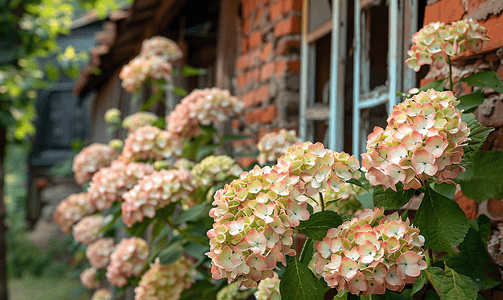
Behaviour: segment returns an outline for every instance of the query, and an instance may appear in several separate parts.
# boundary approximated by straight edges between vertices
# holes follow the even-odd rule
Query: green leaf
[[[341,290],[343,289],[339,290],[337,295],[335,295],[333,299],[336,300],[347,300],[348,298],[348,291],[346,290]]]
[[[425,295],[424,300],[440,300],[440,298],[436,291],[434,290],[431,290],[427,291]]]
[[[248,139],[252,138],[250,136],[242,135],[225,135],[227,136],[223,136],[223,140],[228,141],[239,140],[244,139]]]
[[[300,257],[300,262],[304,264],[307,267],[313,256],[314,250],[314,244],[312,239],[311,238],[307,238],[303,246],[302,251]]]
[[[358,195],[356,195],[357,198],[363,207],[370,209],[371,209],[374,207],[373,198],[373,190],[369,190],[371,191]]]
[[[259,151],[256,151],[252,152],[244,153],[234,154],[234,157],[256,157],[258,156],[260,152]]]
[[[447,266],[445,266],[445,271],[437,267],[433,267],[427,268],[426,273],[429,280],[437,292],[440,296],[442,300],[475,300],[477,297],[477,289],[472,280],[466,276],[458,273]]]
[[[183,256],[184,250],[180,241],[176,241],[160,252],[158,256],[161,264],[164,265],[169,265],[175,263],[179,258]]]
[[[368,189],[364,186],[365,185],[358,180],[359,179],[352,178],[346,181],[346,182],[350,183],[354,185],[356,185],[368,191]]]
[[[201,146],[198,151],[196,155],[196,160],[199,161],[203,158],[211,153],[217,148],[221,145],[215,144],[212,145],[209,145]]]
[[[115,223],[117,220],[121,215],[122,211],[120,205],[114,205],[110,210],[112,213],[113,211],[113,218],[101,228],[99,232],[105,232],[112,228]]]
[[[0,112],[0,126],[3,128],[7,128],[11,126],[16,124],[16,120],[15,119],[12,115],[10,111],[5,110],[1,109]]]
[[[479,87],[481,88],[488,87],[494,90],[499,93],[503,93],[503,83],[495,71],[487,71],[483,72],[478,72],[460,80],[462,82],[466,82],[468,86]]]
[[[336,213],[332,211],[322,211],[311,215],[309,219],[305,221],[301,221],[299,225],[296,229],[302,232],[312,239],[315,240],[322,240],[326,236],[328,229],[337,227],[342,224],[342,218]]]
[[[429,89],[433,89],[437,91],[443,91],[444,89],[444,84],[447,79],[443,79],[439,80],[432,82],[421,88],[418,89],[421,91],[426,91]]]
[[[140,90],[136,92],[132,95],[132,103],[136,103],[141,97],[142,93],[142,91]]]
[[[483,201],[492,198],[499,199],[503,198],[503,152],[497,151],[479,151],[472,157],[471,162],[466,168],[467,178],[459,183],[465,196],[476,201]]]
[[[460,100],[460,103],[455,107],[461,110],[465,113],[469,113],[475,111],[476,108],[480,105],[484,103],[484,99],[485,99],[481,91],[482,90],[479,90],[472,93],[471,93],[458,97],[458,100]]]
[[[438,184],[434,182],[432,182],[431,184],[430,182],[430,187],[436,192],[450,199],[453,199],[455,195],[456,191],[456,185],[454,184],[450,184],[444,183]]]
[[[59,80],[60,74],[59,70],[58,69],[53,62],[47,62],[45,66],[45,72],[47,76],[51,81],[55,82]]]
[[[196,68],[188,66],[184,66],[182,69],[182,75],[185,77],[187,77],[199,75],[203,75],[207,73],[205,69]]]
[[[402,188],[397,188],[396,192],[390,188],[385,189],[381,186],[374,188],[373,197],[373,202],[376,207],[384,207],[387,209],[397,209],[408,203],[415,191],[414,189],[405,190]],[[401,183],[397,185],[397,186],[401,186]]]
[[[152,122],[152,126],[154,126],[162,130],[164,130],[166,127],[166,123],[165,118],[159,117],[161,118],[158,118],[153,124]]]
[[[280,291],[282,300],[316,300],[323,299],[324,295],[324,289],[323,285],[314,275],[310,270],[295,257],[287,268],[280,281]]]
[[[149,109],[154,105],[160,100],[162,99],[163,90],[160,89],[152,96],[140,107],[140,111],[144,111]]]
[[[156,222],[154,226],[153,227],[151,235],[152,236],[152,240],[155,240],[166,226],[166,223],[161,220],[156,220]]]
[[[414,223],[420,230],[421,234],[425,237],[425,246],[437,251],[442,251],[453,252],[455,247],[459,245],[463,240],[468,230],[469,224],[467,217],[457,203],[446,197],[437,193],[426,184],[426,191],[415,216]]]
[[[463,160],[465,161],[471,158],[482,145],[486,139],[490,132],[495,129],[491,127],[485,127],[480,124],[476,119],[473,113],[467,114],[462,114],[461,120],[467,124],[468,128],[470,128],[470,132],[469,137],[471,140],[467,142],[467,145],[463,147],[464,151]]]
[[[148,227],[153,221],[153,219],[145,218],[144,218],[142,222],[135,222],[130,228],[126,227],[125,230],[128,234],[138,237],[139,237],[143,236]]]
[[[188,95],[189,93],[187,91],[180,87],[178,87],[174,89],[173,88],[172,93],[183,97]]]
[[[207,256],[203,255],[207,252],[208,252],[208,246],[204,246],[200,244],[193,242],[188,242],[184,247],[185,251],[189,254],[198,259],[198,260],[203,259]]]
[[[202,203],[195,206],[185,211],[176,218],[173,222],[174,225],[178,225],[184,222],[194,221],[198,219],[203,216],[207,215],[209,210],[208,209],[206,203]]]

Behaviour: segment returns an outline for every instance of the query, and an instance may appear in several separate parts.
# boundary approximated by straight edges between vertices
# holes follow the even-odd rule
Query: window
[[[410,37],[417,30],[418,20],[418,0],[334,0],[331,7],[332,17],[328,22],[324,16],[318,23],[312,19],[319,16],[311,5],[320,5],[321,0],[304,0],[301,64],[301,96],[299,126],[299,135],[302,140],[321,141],[331,149],[338,151],[344,151],[358,155],[365,151],[366,139],[375,126],[385,127],[387,116],[400,98],[396,96],[396,91],[405,91],[414,86],[416,80],[414,71],[406,67],[403,58],[410,47]],[[326,68],[330,69],[330,76],[326,76]],[[331,43],[324,42],[330,36]]]

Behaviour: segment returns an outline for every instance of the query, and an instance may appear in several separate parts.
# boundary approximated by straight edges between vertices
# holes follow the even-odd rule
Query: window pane
[[[309,0],[309,22],[308,31],[311,31],[320,25],[327,21],[331,19],[331,6],[329,0]]]

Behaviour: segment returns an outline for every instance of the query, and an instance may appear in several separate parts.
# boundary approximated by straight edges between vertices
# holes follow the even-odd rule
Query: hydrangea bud
[[[424,243],[424,237],[419,234],[419,229],[412,227],[408,219],[404,223],[396,212],[388,216],[384,216],[384,208],[366,209],[351,220],[345,221],[340,227],[329,229],[323,240],[316,242],[315,271],[323,276],[329,287],[341,290],[348,290],[355,295],[362,291],[363,297],[372,294],[384,294],[386,289],[400,292],[404,287],[406,283],[413,283],[422,270],[427,267],[421,247]]]
[[[132,276],[139,276],[149,256],[149,248],[147,243],[143,239],[134,237],[121,240],[110,257],[110,263],[107,268],[106,277],[111,284],[120,288],[127,284],[127,279]]]
[[[82,185],[91,180],[93,174],[101,168],[106,167],[110,165],[112,161],[116,159],[118,155],[114,149],[107,145],[95,143],[91,145],[83,148],[75,157],[73,161],[73,166],[72,168],[76,182],[80,185]]]
[[[128,116],[123,120],[122,124],[123,128],[127,129],[129,133],[131,133],[142,127],[146,126],[150,126],[154,124],[158,119],[157,115],[153,113],[149,112],[138,112],[134,114],[129,116]]]
[[[294,130],[289,131],[282,129],[278,132],[268,133],[262,136],[258,144],[259,155],[258,160],[259,164],[263,165],[267,162],[276,162],[277,158],[281,157],[287,150],[290,146],[296,143],[298,139]]]
[[[128,135],[125,141],[125,144],[121,155],[121,159],[129,162],[133,161],[152,160],[159,160],[174,156],[176,157],[181,156],[183,148],[183,142],[171,133],[152,126],[145,126]]]
[[[95,209],[90,202],[88,193],[76,193],[78,194],[73,194],[64,199],[57,207],[54,213],[54,219],[55,223],[59,225],[64,233],[69,233],[72,226],[84,217],[93,213]]]
[[[189,171],[181,168],[177,170],[163,170],[155,172],[150,175],[145,177],[132,189],[123,195],[124,202],[122,204],[122,219],[127,226],[131,227],[134,222],[142,222],[144,217],[154,218],[156,210],[164,207],[181,199],[188,198],[193,190],[192,177]]]
[[[281,299],[280,289],[279,288],[280,284],[280,280],[277,274],[275,272],[273,278],[267,278],[261,281],[258,285],[257,290],[254,294],[256,300],[277,300]]]
[[[73,235],[74,239],[82,244],[87,245],[102,237],[104,235],[100,231],[104,224],[104,217],[100,215],[90,215],[92,216],[87,216],[81,219],[73,228]]]
[[[441,93],[431,89],[426,92],[422,92],[395,106],[392,113],[388,118],[388,124],[386,129],[375,127],[374,132],[369,135],[367,143],[367,153],[362,154],[362,169],[367,170],[366,177],[372,185],[382,185],[386,188],[396,189],[395,185],[400,182],[404,185],[404,189],[418,189],[427,179],[432,178],[436,179],[440,182],[453,183],[451,179],[456,178],[460,171],[464,172],[464,168],[460,165],[464,152],[463,147],[469,139],[470,130],[465,122],[461,121],[461,112],[455,107],[459,102],[450,91]]]
[[[118,202],[122,201],[122,195],[129,190],[140,180],[146,176],[151,174],[155,171],[152,165],[144,163],[126,163],[119,160],[114,161],[110,167],[101,169],[93,175],[89,190],[89,197],[92,204],[97,210],[102,210],[110,208],[114,202]]]
[[[194,281],[194,272],[192,269],[193,265],[182,257],[175,263],[171,265],[161,265],[158,258],[156,260],[142,277],[137,287],[134,289],[135,293],[135,300],[163,299],[178,300],[183,290],[190,288]]]
[[[79,277],[81,282],[83,286],[89,289],[94,289],[99,287],[100,285],[100,281],[96,278],[96,274],[97,270],[94,268],[89,268],[87,269],[86,269],[81,273]]]
[[[115,108],[110,108],[112,109],[108,109],[105,113],[105,121],[108,123],[116,123],[116,124],[120,123],[121,119],[121,112],[119,109]]]
[[[179,158],[181,159],[177,159],[174,164],[173,167],[178,169],[181,168],[185,169],[190,171],[195,165],[195,163],[185,158]]]
[[[108,145],[109,146],[115,150],[115,151],[119,152],[121,151],[124,144],[122,140],[118,139],[114,139],[110,141]]]
[[[205,158],[199,163],[193,167],[192,172],[191,170],[195,182],[197,186],[213,186],[215,182],[219,182],[224,180],[228,178],[237,177],[240,175],[243,170],[241,168],[231,157],[224,155],[222,156],[209,156]]]
[[[113,300],[113,295],[111,291],[107,289],[103,288],[102,289],[98,289],[93,295],[91,299],[92,300]]]
[[[102,238],[89,245],[86,250],[86,256],[91,266],[97,269],[102,269],[106,268],[110,260],[110,256],[114,249],[115,244],[114,239],[110,238]]]
[[[243,104],[230,94],[229,90],[221,90],[216,87],[211,89],[195,90],[185,97],[166,118],[169,132],[176,136],[186,138],[190,138],[198,135],[200,131],[199,124],[204,125],[208,125],[220,123],[227,121],[232,117],[237,116],[242,112]]]
[[[428,64],[432,64],[435,68],[440,69],[447,63],[449,58],[452,59],[456,57],[460,54],[470,49],[477,52],[481,51],[483,43],[489,40],[486,35],[486,31],[484,27],[480,26],[476,21],[471,19],[467,20],[462,20],[446,25],[442,22],[433,22],[425,26],[419,31],[412,35],[412,48],[407,52],[410,57],[406,61],[409,67],[413,68],[417,73],[422,65]]]
[[[183,57],[183,53],[177,44],[173,41],[167,38],[160,36],[154,36],[153,38],[147,39],[143,41],[141,50],[140,54],[146,57],[151,56],[156,56],[160,57],[165,60],[170,61],[175,61]]]

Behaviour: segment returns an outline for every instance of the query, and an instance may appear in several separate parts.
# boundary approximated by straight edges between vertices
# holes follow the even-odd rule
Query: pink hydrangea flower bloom
[[[139,276],[147,261],[149,254],[149,248],[147,243],[143,239],[134,237],[121,240],[110,257],[110,263],[107,268],[106,277],[111,284],[120,288],[127,284],[127,279],[132,276]]]
[[[115,244],[114,239],[110,238],[102,238],[89,245],[86,250],[86,256],[91,266],[97,269],[102,269],[106,268],[110,260],[110,256],[114,249]]]
[[[476,21],[471,19],[457,21],[447,25],[441,22],[432,22],[424,27],[416,33],[412,35],[412,48],[407,52],[410,57],[406,61],[409,67],[413,68],[417,73],[422,65],[427,64],[431,64],[436,68],[441,70],[447,62],[449,56],[452,60],[460,54],[470,49],[476,52],[481,51],[483,43],[488,41],[485,28],[479,25]]]
[[[344,153],[338,153],[325,149],[321,143],[314,144],[308,142],[297,143],[288,149],[286,153],[278,159],[278,164],[272,167],[267,166],[263,168],[257,166],[251,171],[242,173],[240,177],[216,192],[214,196],[214,207],[210,211],[210,216],[214,218],[213,228],[206,233],[210,239],[210,252],[206,253],[212,260],[212,275],[214,279],[226,278],[229,282],[235,280],[245,287],[255,287],[258,281],[271,277],[278,261],[286,265],[286,255],[294,256],[296,251],[292,248],[293,240],[293,229],[309,218],[307,195],[313,195],[328,189],[339,190],[339,186],[343,185],[347,179],[359,176],[357,159]]]
[[[161,160],[172,156],[177,157],[181,156],[183,148],[183,141],[182,141],[168,131],[164,131],[152,126],[145,126],[129,134],[125,141],[124,147],[121,154],[121,160],[129,162],[147,160]]]
[[[138,112],[136,113],[126,117],[122,122],[122,127],[128,129],[128,132],[131,133],[142,127],[146,126],[150,126],[155,123],[158,119],[157,115],[153,113],[149,112]]]
[[[94,289],[99,287],[100,285],[100,281],[96,278],[96,274],[97,270],[94,268],[88,268],[83,271],[80,275],[80,280],[83,286],[89,289]]]
[[[111,291],[107,289],[103,288],[102,289],[98,289],[93,295],[91,299],[92,300],[113,300],[113,295]]]
[[[104,234],[99,232],[104,224],[104,217],[100,215],[90,215],[92,216],[87,216],[81,219],[77,224],[73,226],[73,231],[72,231],[74,239],[79,242],[83,244],[87,245],[102,237]]]
[[[238,99],[232,96],[228,90],[221,90],[216,87],[211,89],[196,89],[184,98],[166,118],[168,126],[168,130],[173,136],[177,136],[183,138],[190,138],[198,135],[200,131],[199,124],[204,125],[208,125],[220,123],[229,120],[229,118],[237,116],[242,112],[243,104]]]
[[[166,299],[178,300],[183,290],[190,288],[194,281],[194,277],[195,273],[190,262],[182,258],[172,265],[161,265],[158,258],[151,266],[149,270],[142,276],[138,286],[134,289],[135,293],[135,300]]]
[[[430,178],[437,179],[441,182],[452,183],[452,179],[458,175],[459,171],[464,172],[464,168],[459,164],[464,153],[463,147],[469,139],[470,131],[466,123],[461,121],[461,112],[455,107],[459,102],[451,92],[438,92],[431,89],[414,96],[395,106],[392,113],[388,118],[388,125],[385,130],[376,126],[373,133],[368,136],[367,153],[362,154],[362,169],[367,171],[366,177],[372,185],[382,185],[387,188],[396,189],[395,185],[399,182],[403,183],[405,189],[419,188],[424,181]],[[451,159],[456,156],[456,160]]]
[[[89,146],[83,148],[75,157],[73,161],[73,166],[72,168],[76,182],[80,185],[82,185],[91,180],[93,174],[102,168],[110,165],[112,161],[116,159],[118,155],[114,149],[107,145],[95,143]]]
[[[123,67],[119,75],[119,76],[122,81],[122,87],[127,91],[131,93],[135,93],[139,91],[142,85],[150,79],[154,80],[163,79],[166,81],[171,77],[172,67],[169,62],[161,57],[153,55],[149,56],[142,56],[140,55],[131,60],[128,64]]]
[[[54,213],[54,220],[61,228],[64,233],[69,233],[71,228],[74,224],[80,220],[85,216],[92,214],[96,210],[90,202],[88,193],[78,193],[71,195],[62,201],[57,207]]]
[[[229,156],[224,155],[222,156],[209,156],[205,158],[199,163],[194,166],[191,171],[196,186],[213,186],[215,182],[220,182],[229,178],[238,177],[243,171],[239,165]]]
[[[112,166],[101,169],[93,175],[89,190],[89,198],[93,206],[98,210],[102,210],[110,208],[114,202],[118,202],[122,201],[122,195],[129,190],[140,180],[144,177],[151,174],[155,171],[152,165],[144,163],[128,163],[118,160],[112,162]]]
[[[259,155],[258,160],[259,164],[263,165],[267,162],[276,162],[277,158],[281,157],[287,150],[290,146],[297,142],[298,139],[294,130],[288,130],[282,129],[278,132],[274,132],[265,134],[261,137],[257,146],[259,151]]]
[[[257,291],[253,294],[257,300],[276,300],[281,298],[279,286],[280,284],[280,280],[277,274],[275,272],[273,278],[267,278],[265,279],[260,281],[257,287]]]
[[[194,189],[192,176],[190,172],[182,168],[175,170],[163,170],[155,172],[145,177],[129,191],[123,194],[122,213],[122,218],[125,224],[130,227],[135,222],[142,222],[144,217],[154,218],[156,210],[164,207],[179,200],[193,202],[190,198],[190,194]]]
[[[143,41],[141,50],[140,55],[147,57],[152,56],[157,56],[167,61],[175,61],[183,57],[183,53],[177,44],[173,41],[167,38],[160,36],[154,36],[153,38],[147,39]]]
[[[427,266],[424,257],[422,248],[424,241],[417,228],[412,227],[408,219],[403,223],[397,212],[387,216],[383,216],[384,208],[366,209],[351,220],[345,221],[340,227],[329,229],[324,240],[316,242],[315,269],[316,273],[321,274],[330,287],[340,290],[348,290],[355,295],[362,291],[363,296],[374,294],[384,294],[386,289],[401,291],[406,283],[413,282]]]

